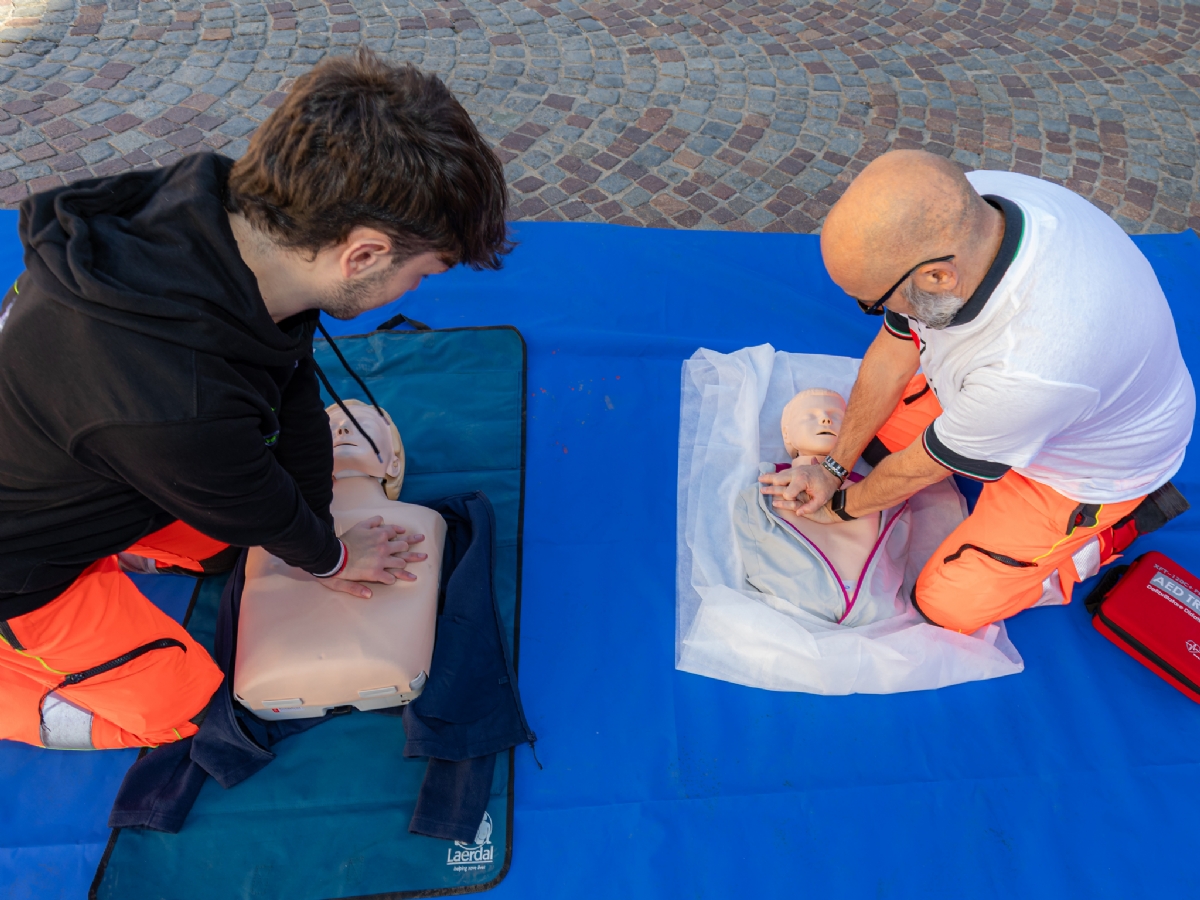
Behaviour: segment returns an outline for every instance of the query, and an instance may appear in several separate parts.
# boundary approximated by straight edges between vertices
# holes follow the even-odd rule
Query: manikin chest
[[[335,528],[339,534],[365,519],[380,515],[386,523],[402,526],[408,534],[425,534],[425,540],[412,548],[428,554],[425,560],[407,564],[417,581],[370,585],[373,596],[368,600],[329,590],[303,571],[289,566],[261,548],[250,549],[240,613],[234,688],[238,700],[262,719],[315,717],[339,705],[370,709],[402,705],[417,697],[428,677],[432,656],[441,565],[446,526],[441,516],[426,507],[386,500],[363,503],[360,496],[354,506],[339,509],[335,495]]]
[[[849,522],[822,524],[801,516],[797,516],[786,510],[772,509],[776,515],[815,545],[828,560],[843,585],[856,585],[879,537],[880,513],[876,512]]]

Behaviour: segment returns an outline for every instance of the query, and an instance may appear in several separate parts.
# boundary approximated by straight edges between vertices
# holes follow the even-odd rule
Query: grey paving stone
[[[0,7],[0,139],[11,152],[0,157],[0,169],[20,179],[3,196],[15,203],[23,185],[57,171],[69,179],[103,173],[209,146],[236,157],[293,79],[323,57],[365,42],[394,61],[409,61],[440,74],[471,111],[516,181],[536,170],[545,184],[535,199],[515,206],[513,215],[673,227],[811,231],[857,171],[889,147],[927,147],[967,167],[1012,168],[1063,183],[1107,211],[1132,232],[1200,226],[1195,144],[1200,126],[1200,6],[1135,0],[1119,9],[997,0],[984,9],[948,2],[764,5],[704,2],[541,3],[528,0],[411,5],[405,0],[360,3],[353,14],[332,14],[323,0],[293,0],[297,28],[272,29],[279,10],[244,0],[143,4],[113,0],[96,15],[68,0],[43,3]],[[40,24],[8,23],[36,8]],[[86,136],[45,142],[44,134]]]

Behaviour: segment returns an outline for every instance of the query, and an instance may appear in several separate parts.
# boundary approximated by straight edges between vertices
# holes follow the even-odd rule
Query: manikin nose
[[[350,427],[345,423],[341,423],[336,429],[336,434],[340,436],[343,435],[348,435],[350,432]]]

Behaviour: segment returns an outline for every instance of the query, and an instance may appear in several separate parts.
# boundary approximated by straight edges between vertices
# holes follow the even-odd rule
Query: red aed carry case
[[[1095,628],[1115,644],[1195,701],[1200,702],[1200,580],[1161,553],[1151,551],[1139,556],[1131,565],[1112,567],[1084,601]]]

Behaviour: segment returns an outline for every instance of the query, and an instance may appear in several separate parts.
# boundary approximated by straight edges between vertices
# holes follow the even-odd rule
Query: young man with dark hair
[[[337,538],[330,513],[332,454],[330,434],[312,358],[312,336],[320,310],[342,319],[381,306],[455,264],[496,269],[507,251],[502,167],[459,104],[437,78],[364,52],[329,60],[297,80],[287,100],[256,133],[244,158],[236,163],[213,153],[190,156],[169,168],[80,182],[31,197],[22,204],[20,226],[26,266],[0,310],[0,738],[62,749],[155,745],[191,735],[222,675],[204,650],[142,595],[118,566],[118,554],[196,573],[227,567],[234,547],[261,546],[334,589],[369,598],[368,582],[391,583],[412,557],[408,537],[372,519]]]

